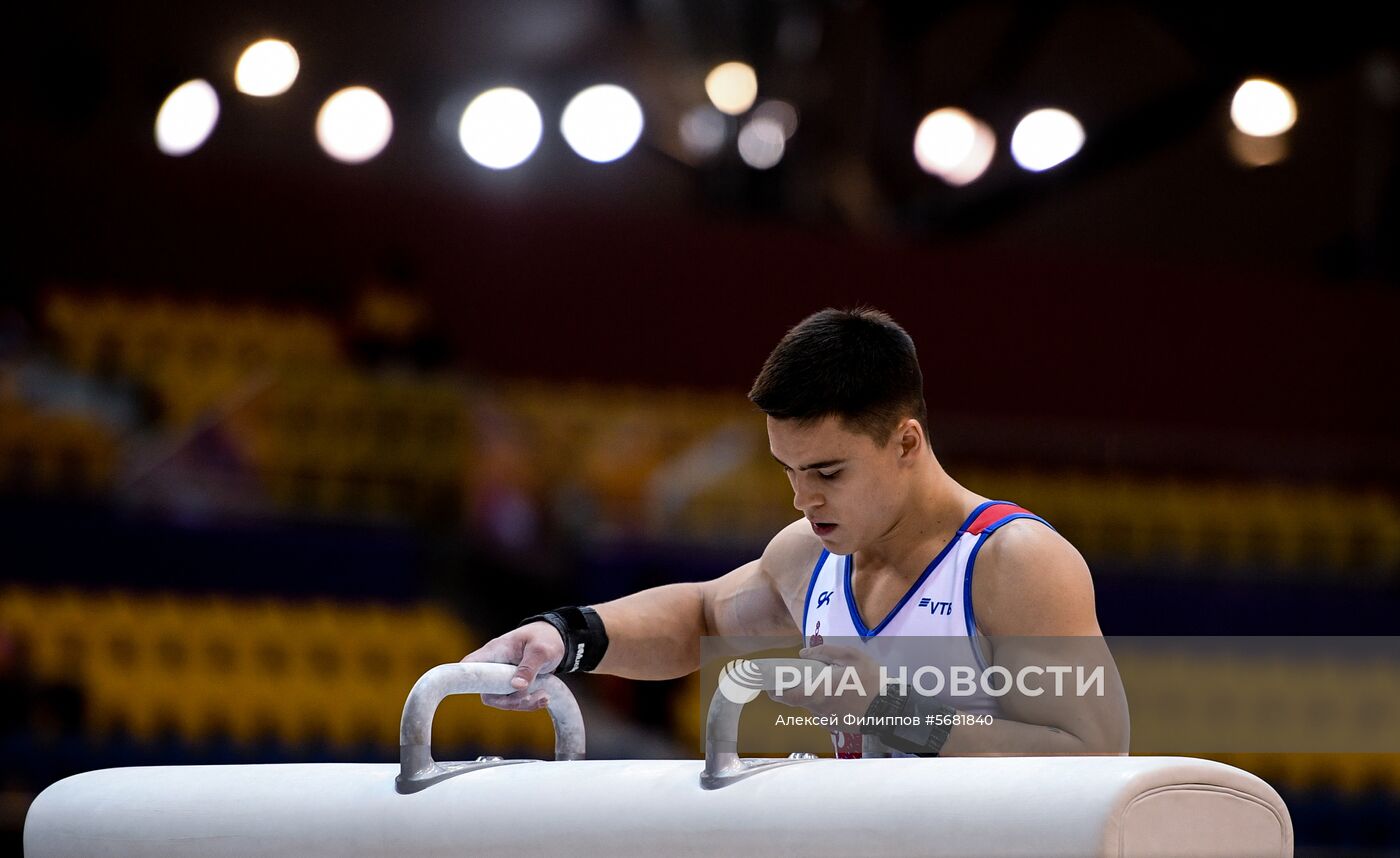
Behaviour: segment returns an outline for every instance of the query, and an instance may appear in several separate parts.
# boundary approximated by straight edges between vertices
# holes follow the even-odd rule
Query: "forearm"
[[[959,724],[953,727],[939,752],[939,756],[967,756],[971,755],[1010,756],[1125,754],[1127,749],[1104,735],[1104,730],[1085,731],[1086,735],[1080,736],[1059,728],[1032,724],[997,717],[989,724]]]
[[[964,712],[935,697],[881,694],[865,708],[862,732],[874,733],[890,748],[911,753],[937,753],[942,756],[968,756],[1097,755],[1126,753],[1128,749],[1127,705],[1116,706],[1113,700],[1096,700],[1079,707],[1038,711],[1003,705],[996,714]]]
[[[615,600],[593,606],[603,621],[609,640],[606,653],[594,672],[636,679],[671,679],[689,674],[700,667],[700,640],[706,633],[703,591],[699,583],[679,583],[649,589]]]

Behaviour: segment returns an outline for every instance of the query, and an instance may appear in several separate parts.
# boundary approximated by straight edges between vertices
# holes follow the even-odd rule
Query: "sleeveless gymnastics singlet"
[[[1007,501],[986,501],[973,510],[949,542],[887,616],[872,629],[866,626],[857,608],[852,589],[854,556],[835,555],[823,550],[813,570],[804,609],[803,632],[808,645],[818,645],[826,638],[854,638],[869,646],[879,637],[960,637],[964,640],[951,648],[954,663],[975,666],[979,673],[987,666],[976,640],[977,628],[971,597],[975,559],[982,545],[1002,526],[1017,519],[1029,518],[1050,526],[1045,520]],[[979,689],[973,696],[948,697],[946,689],[938,698],[964,713],[1000,715],[997,699]],[[860,758],[861,734],[832,731],[838,758]],[[931,652],[928,661],[947,662],[950,648],[940,646],[938,656]],[[948,675],[950,664],[930,664]],[[911,673],[921,665],[909,665]]]

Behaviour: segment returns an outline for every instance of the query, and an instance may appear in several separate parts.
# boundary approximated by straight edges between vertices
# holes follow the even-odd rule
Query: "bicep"
[[[765,569],[762,560],[754,560],[739,567],[724,576],[702,584],[706,629],[706,633],[713,636],[780,636],[794,633],[795,625],[785,601]]]
[[[1024,678],[1024,686],[1041,694],[1021,694],[1021,684],[1000,700],[1004,715],[1014,720],[1061,729],[1080,738],[1091,752],[1116,753],[1126,736],[1126,704],[1119,676],[1097,622],[1092,579],[1083,557],[1064,538],[1038,524],[1029,522],[1019,527],[1009,527],[989,540],[973,579],[979,624],[989,637],[993,663],[1006,669],[1012,677]],[[1061,669],[1059,681],[1052,669]]]
[[[1003,716],[1012,721],[1045,727],[1072,735],[1082,743],[1082,753],[1121,753],[1127,750],[1128,722],[1127,702],[1121,679],[1104,639],[1096,635],[1056,637],[1014,637],[994,640],[994,664],[1006,670],[1005,678],[994,680],[999,685],[1005,681],[1009,691],[998,701]]]

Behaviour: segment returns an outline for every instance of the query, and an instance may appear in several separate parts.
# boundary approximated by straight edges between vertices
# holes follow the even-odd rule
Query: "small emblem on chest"
[[[922,598],[917,605],[922,608],[925,607],[929,608],[930,613],[934,615],[952,615],[952,603],[949,601],[941,601],[935,602],[930,598]]]

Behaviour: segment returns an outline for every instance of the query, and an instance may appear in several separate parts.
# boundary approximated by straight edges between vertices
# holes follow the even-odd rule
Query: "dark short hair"
[[[848,430],[866,435],[884,446],[898,422],[911,416],[919,420],[927,438],[927,409],[923,392],[923,380],[914,344],[907,332],[883,312],[864,306],[850,310],[825,309],[810,316],[788,331],[768,357],[747,396],[762,411],[773,418],[815,422],[832,415],[839,417]]]

